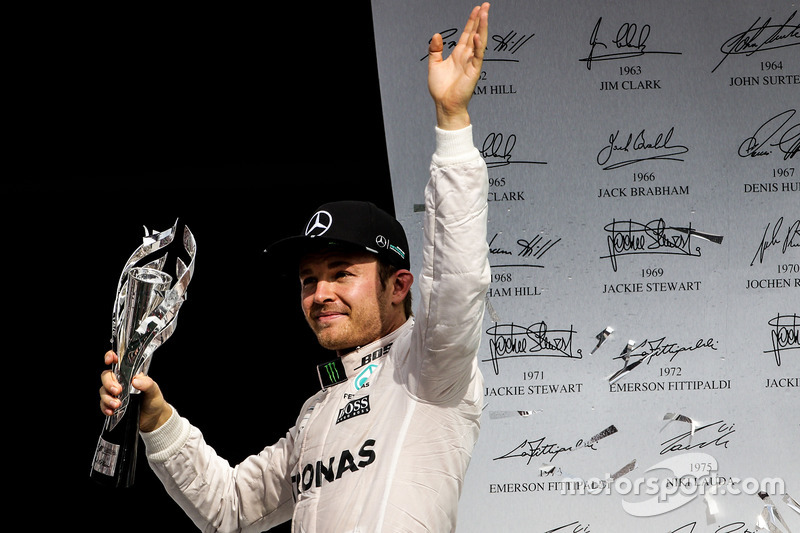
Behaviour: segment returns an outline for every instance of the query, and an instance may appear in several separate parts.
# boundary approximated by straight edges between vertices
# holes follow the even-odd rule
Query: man
[[[311,218],[304,235],[280,241],[268,249],[268,257],[288,263],[300,273],[302,309],[321,345],[336,352],[337,358],[318,369],[322,390],[306,401],[293,428],[280,441],[232,468],[205,443],[201,433],[166,402],[153,379],[140,374],[132,382],[143,393],[140,427],[150,465],[175,500],[203,531],[260,531],[291,519],[294,532],[454,531],[463,478],[479,431],[483,383],[477,364],[485,293],[490,279],[486,233],[488,183],[486,166],[474,146],[467,107],[478,78],[487,40],[489,3],[474,8],[455,49],[444,61],[442,37],[437,34],[431,40],[428,82],[437,113],[436,146],[425,196],[424,246],[418,311],[410,317],[408,296],[413,282],[405,236],[398,222],[369,203],[340,202],[324,205]],[[121,389],[110,370],[102,376],[101,409],[108,415],[119,405],[114,397]],[[105,362],[113,363],[117,356],[109,351]]]

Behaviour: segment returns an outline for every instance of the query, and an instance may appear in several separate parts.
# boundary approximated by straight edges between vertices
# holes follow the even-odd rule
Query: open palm
[[[428,81],[429,91],[436,105],[438,125],[447,129],[455,129],[469,124],[467,107],[480,75],[488,34],[488,19],[489,3],[485,3],[473,9],[456,46],[447,58],[443,59],[443,41],[440,34],[434,35],[429,46]]]

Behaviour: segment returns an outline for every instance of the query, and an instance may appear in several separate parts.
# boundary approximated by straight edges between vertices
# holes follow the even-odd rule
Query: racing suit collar
[[[371,343],[361,347],[343,356],[321,364],[317,365],[317,372],[323,391],[333,386],[347,381],[358,374],[367,364],[381,358],[388,353],[395,339],[405,331],[413,326],[413,317],[409,317],[405,323],[387,335]]]

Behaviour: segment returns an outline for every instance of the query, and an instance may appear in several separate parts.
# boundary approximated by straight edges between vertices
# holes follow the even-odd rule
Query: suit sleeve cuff
[[[170,458],[182,448],[188,439],[191,427],[188,421],[180,416],[173,406],[171,417],[161,426],[152,432],[141,432],[140,434],[146,448],[147,459],[154,462],[163,462]]]
[[[467,162],[480,157],[480,153],[474,145],[472,131],[472,124],[466,127],[458,130],[445,130],[435,127],[436,139],[436,149],[433,155],[433,162],[439,166],[443,166]]]

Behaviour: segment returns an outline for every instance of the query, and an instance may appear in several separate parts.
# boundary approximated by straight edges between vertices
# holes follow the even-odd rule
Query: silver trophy
[[[186,226],[183,233],[183,246],[190,259],[188,267],[179,257],[176,262],[176,282],[170,287],[173,277],[163,271],[166,255],[142,265],[136,266],[149,256],[169,245],[176,234],[177,220],[171,229],[158,233],[150,233],[145,227],[145,236],[142,243],[129,258],[119,278],[113,312],[111,344],[119,359],[112,369],[123,390],[118,397],[121,404],[114,414],[106,418],[92,464],[91,477],[103,484],[119,487],[131,486],[134,481],[138,442],[138,425],[140,392],[131,385],[132,378],[139,373],[148,374],[153,352],[174,333],[178,312],[186,298],[186,292],[193,273],[196,246],[193,234]]]

